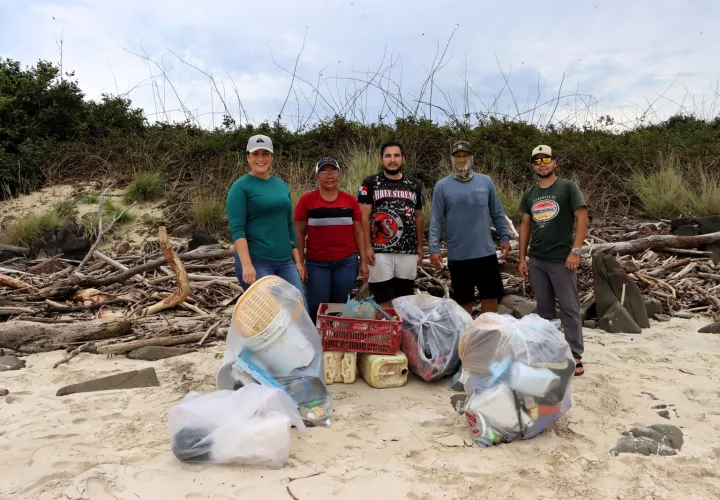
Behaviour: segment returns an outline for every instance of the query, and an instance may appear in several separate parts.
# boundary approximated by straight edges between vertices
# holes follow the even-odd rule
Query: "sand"
[[[8,200],[3,200],[0,204],[0,231],[17,220],[32,214],[40,214],[49,210],[57,202],[73,198],[77,199],[77,219],[88,213],[97,213],[98,203],[82,203],[82,195],[93,194],[99,197],[103,189],[92,183],[84,184],[79,183],[74,185],[64,184],[49,186],[26,195],[22,195]],[[113,250],[120,243],[127,240],[134,252],[140,250],[148,234],[155,237],[156,231],[148,226],[147,221],[154,221],[163,218],[163,212],[160,207],[164,204],[165,200],[137,204],[129,210],[135,217],[133,221],[123,224],[115,224],[112,233],[105,238],[99,247],[100,251]],[[123,200],[124,189],[111,189],[106,194],[106,198],[123,209],[128,208]]]
[[[465,420],[452,412],[447,380],[429,385],[414,377],[404,388],[375,390],[359,379],[352,385],[330,385],[336,403],[331,427],[310,429],[304,434],[294,431],[290,461],[286,469],[272,470],[236,465],[182,464],[171,454],[166,426],[168,410],[190,391],[213,392],[215,372],[224,346],[219,344],[197,353],[150,363],[122,358],[83,354],[54,370],[51,365],[63,356],[62,351],[28,356],[26,369],[0,375],[0,388],[8,388],[11,394],[0,398],[0,498],[27,499],[348,499],[452,499],[475,498],[542,499],[590,498],[595,499],[720,499],[720,335],[694,333],[709,320],[673,320],[669,323],[655,323],[641,335],[614,335],[587,330],[586,375],[574,380],[574,408],[553,426],[534,439],[484,449],[472,444]],[[686,443],[677,457],[612,456],[608,453],[624,429],[656,423],[671,423],[683,428]],[[155,366],[162,387],[55,397],[58,387],[85,379],[149,366]],[[654,404],[676,404],[669,421],[658,416]]]

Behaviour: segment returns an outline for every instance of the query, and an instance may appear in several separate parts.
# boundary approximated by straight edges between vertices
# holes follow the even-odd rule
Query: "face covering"
[[[461,157],[452,156],[452,162],[454,171],[453,176],[456,179],[460,181],[465,182],[471,179],[473,175],[472,164],[473,156]]]

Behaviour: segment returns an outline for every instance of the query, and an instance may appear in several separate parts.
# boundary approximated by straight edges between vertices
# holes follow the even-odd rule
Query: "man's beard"
[[[398,166],[395,170],[390,169],[384,165],[383,165],[382,169],[383,167],[384,172],[391,175],[395,175],[401,173],[403,168],[403,165]]]
[[[537,177],[542,178],[547,178],[555,174],[555,169],[553,169],[548,172],[544,174],[538,173],[536,172]]]

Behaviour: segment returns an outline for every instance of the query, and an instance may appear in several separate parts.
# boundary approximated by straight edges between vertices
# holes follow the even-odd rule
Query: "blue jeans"
[[[358,274],[358,254],[354,253],[350,256],[337,261],[318,261],[307,259],[306,264],[308,272],[308,279],[306,285],[309,313],[312,320],[316,322],[317,311],[320,303],[346,303],[348,296],[353,290]]]
[[[299,290],[307,310],[307,303],[302,283],[294,261],[290,259],[279,261],[265,259],[251,255],[251,261],[256,271],[256,279],[271,275],[276,275],[294,286]],[[235,267],[236,277],[245,291],[249,286],[242,280],[242,265],[236,251],[235,256]]]

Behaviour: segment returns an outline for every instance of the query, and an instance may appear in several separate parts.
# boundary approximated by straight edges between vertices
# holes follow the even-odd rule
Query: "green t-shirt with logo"
[[[520,206],[521,213],[529,214],[532,218],[532,225],[529,256],[543,260],[564,262],[572,249],[574,237],[574,212],[586,204],[583,195],[577,184],[571,180],[559,178],[550,186],[542,189],[537,183],[523,194]]]

